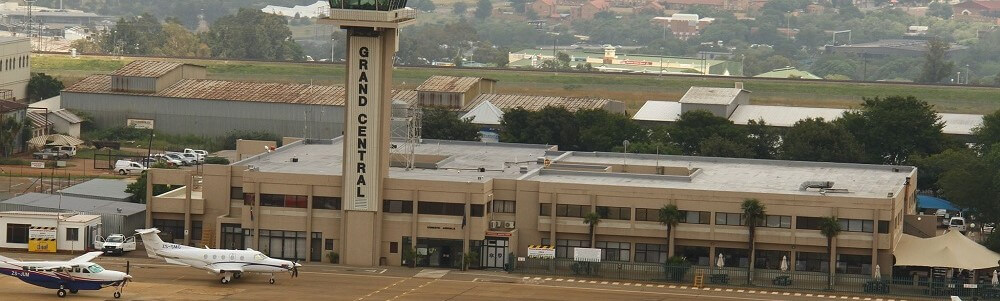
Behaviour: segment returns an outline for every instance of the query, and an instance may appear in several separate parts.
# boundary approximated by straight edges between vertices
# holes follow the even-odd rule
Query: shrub
[[[328,254],[327,252],[327,257],[330,262],[331,263],[335,264],[339,263],[339,253],[335,252],[329,252]]]
[[[212,156],[214,157],[209,157],[205,158],[204,163],[205,164],[210,164],[229,165],[230,163],[231,162],[227,159],[222,157],[218,157]]]
[[[246,140],[276,141],[280,147],[281,141],[281,137],[272,133],[260,131],[255,131],[235,130],[228,133],[224,139],[225,143],[223,144],[224,149],[236,149],[236,141],[241,139]]]

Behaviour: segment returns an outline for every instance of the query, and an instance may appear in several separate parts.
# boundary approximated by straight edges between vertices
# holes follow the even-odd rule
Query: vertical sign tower
[[[398,41],[398,29],[414,21],[416,14],[414,10],[405,8],[406,0],[331,0],[329,17],[322,19],[321,23],[335,25],[347,30],[345,101],[346,112],[343,142],[343,210],[340,247],[341,261],[347,265],[370,266],[379,264],[381,226],[378,219],[382,202],[383,179],[387,176],[389,165],[392,69]]]

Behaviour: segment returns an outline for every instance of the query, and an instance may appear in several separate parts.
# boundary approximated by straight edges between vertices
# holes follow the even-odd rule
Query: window
[[[827,253],[798,252],[797,251],[795,269],[797,271],[820,272],[829,272],[829,257]]]
[[[748,250],[744,249],[726,248],[716,248],[716,253],[722,254],[724,262],[724,267],[736,267],[745,268],[749,267],[749,254]]]
[[[66,228],[66,240],[69,241],[79,241],[79,228]]]
[[[658,209],[640,208],[635,208],[635,221],[641,221],[658,222],[659,213]],[[638,247],[637,250],[638,253]]]
[[[230,192],[230,198],[233,199],[238,199],[244,195],[242,188],[243,187],[231,187]]]
[[[699,224],[710,224],[711,216],[711,212],[703,211],[682,211],[680,223]]]
[[[496,213],[515,213],[516,209],[515,210],[516,205],[515,201],[505,200],[494,200],[491,204],[491,212]]]
[[[175,239],[184,239],[184,220],[158,219],[153,219],[153,226],[169,236],[165,241],[169,242]]]
[[[880,221],[882,220],[878,221],[878,233],[885,234],[887,234],[889,231],[889,221]]]
[[[31,225],[25,224],[16,224],[8,223],[6,231],[7,235],[6,239],[7,243],[17,243],[24,244],[28,243],[28,230]]]
[[[797,216],[796,219],[796,229],[813,230],[819,230],[821,222],[822,222],[822,218],[816,217],[809,217]]]
[[[549,203],[540,203],[539,206],[539,215],[542,216],[551,216],[551,204]]]
[[[651,244],[637,243],[635,247],[635,262],[644,263],[666,263],[668,252],[667,253],[668,248],[666,244]]]
[[[872,233],[874,229],[874,222],[871,220],[849,219],[838,219],[839,222],[843,231],[848,232],[857,232]]]
[[[590,247],[590,241],[586,240],[573,240],[557,239],[555,247],[556,249],[556,258],[573,258],[574,251],[576,247]],[[549,238],[543,238],[541,244],[544,245],[551,245]]]
[[[675,256],[683,257],[690,263],[693,265],[708,266],[715,266],[715,262],[711,262],[710,249],[709,247],[690,246],[675,245]]]
[[[871,255],[860,255],[838,254],[837,255],[836,269],[837,273],[856,274],[867,274],[871,273]]]
[[[412,201],[406,200],[383,200],[383,206],[382,211],[388,213],[412,213],[413,211]]]
[[[563,217],[582,217],[588,213],[589,213],[589,209],[584,208],[589,206],[581,205],[568,205],[560,204],[556,206],[556,216]]]
[[[305,260],[307,257],[307,251],[309,247],[306,238],[306,232],[298,231],[268,230],[261,229],[259,241],[260,251],[265,253],[268,257],[292,260]]]
[[[308,197],[303,195],[294,195],[272,194],[260,194],[261,201],[260,199],[261,206],[281,207],[300,208],[307,208]]]
[[[193,240],[202,240],[202,234],[203,230],[202,225],[202,221],[192,221],[191,224],[191,232],[190,232],[192,241]]]
[[[317,196],[313,196],[313,209],[339,210],[341,210],[342,203],[342,199],[339,197]]]
[[[222,227],[222,243],[222,248],[227,249],[231,249],[238,250],[245,249],[244,242],[243,231],[240,224],[235,224],[225,223],[221,225]]]
[[[600,206],[596,206],[597,212],[603,219],[622,220],[631,220],[631,208],[627,207],[616,207]]]
[[[252,193],[243,193],[243,198],[245,207],[246,206],[253,206],[254,204],[254,194]]]
[[[470,206],[470,216],[475,217],[482,217],[484,216],[484,212],[485,206],[481,204],[473,204],[471,205]]]
[[[418,213],[421,214],[441,215],[458,216],[464,216],[465,204],[455,203],[431,202],[422,202],[418,202]]]
[[[334,250],[334,240],[332,239],[325,239],[324,248],[326,250],[331,251],[329,250]]]
[[[398,253],[398,242],[390,242],[389,249],[390,249],[390,253],[394,254]]]
[[[716,212],[716,220],[715,225],[725,225],[740,226],[745,224],[743,221],[743,215],[738,213],[730,213]]]
[[[762,222],[757,225],[763,227],[776,228],[791,228],[791,216],[766,215]]]
[[[763,269],[780,270],[782,258],[789,260],[790,253],[788,251],[770,250],[757,250],[755,258],[755,268]],[[790,261],[785,263],[790,264]]]
[[[631,243],[625,242],[610,242],[598,241],[596,243],[596,247],[602,250],[602,261],[629,261],[631,257]]]

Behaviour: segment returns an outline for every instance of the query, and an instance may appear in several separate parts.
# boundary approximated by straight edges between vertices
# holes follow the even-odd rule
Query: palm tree
[[[682,212],[678,210],[677,206],[672,204],[667,204],[659,209],[657,221],[662,225],[666,226],[667,233],[666,237],[668,249],[668,255],[672,254],[673,252],[670,242],[673,228],[679,223],[682,217]]]
[[[590,242],[590,246],[594,248],[595,242],[595,230],[596,226],[600,223],[601,217],[598,213],[594,212],[590,212],[583,216],[583,222],[589,225]]]
[[[819,225],[819,229],[823,235],[827,238],[827,254],[832,257],[832,247],[833,239],[841,233],[843,229],[839,221],[835,216],[828,217],[822,218]],[[832,288],[833,283],[832,282],[833,266],[831,265],[828,269],[828,289]]]
[[[748,268],[748,284],[752,284],[752,274],[754,265],[755,253],[755,232],[758,224],[764,221],[766,214],[766,208],[759,200],[750,198],[752,199],[745,199],[741,205],[745,224],[748,228],[749,237],[748,238],[749,263]]]

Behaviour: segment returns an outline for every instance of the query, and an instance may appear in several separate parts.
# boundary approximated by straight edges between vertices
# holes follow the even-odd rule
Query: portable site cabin
[[[89,251],[93,249],[93,242],[101,227],[101,216],[70,213],[44,212],[12,211],[2,211],[0,215],[0,235],[3,239],[0,243],[0,248],[23,249],[33,252],[81,251]]]

